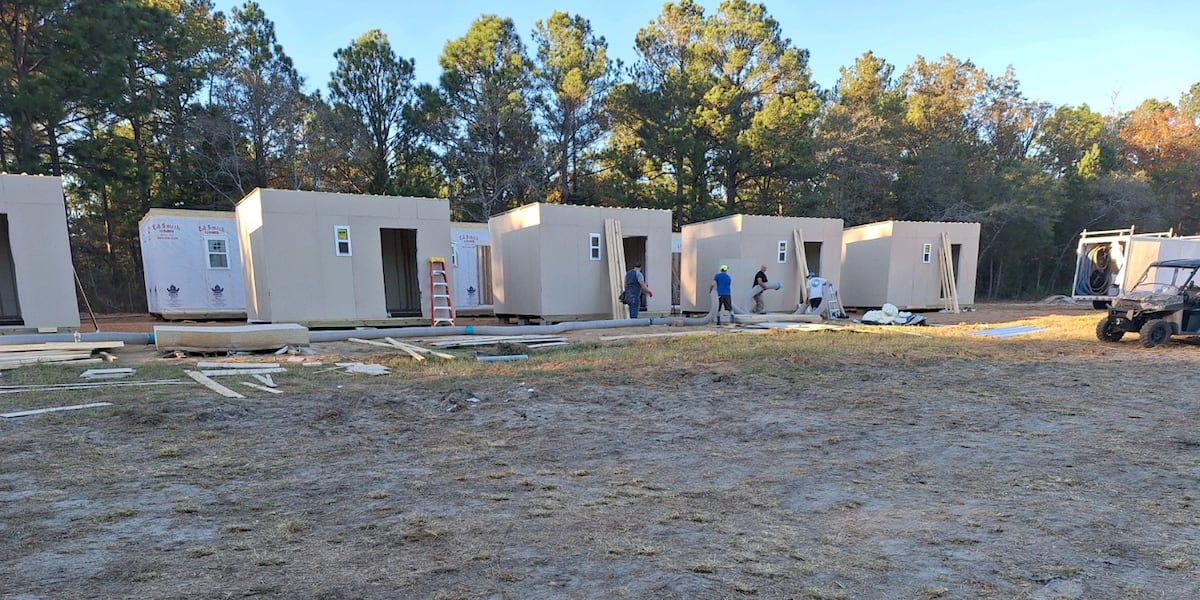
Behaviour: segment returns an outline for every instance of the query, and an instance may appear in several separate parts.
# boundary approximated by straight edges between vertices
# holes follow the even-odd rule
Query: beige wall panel
[[[260,264],[262,260],[261,253],[255,252],[256,248],[265,247],[265,236],[262,226],[262,205],[259,190],[254,190],[236,206],[235,213],[237,221],[244,281],[245,285],[247,320],[251,322],[271,320],[266,290],[269,290],[269,270]]]
[[[77,329],[80,325],[61,178],[55,177],[0,174],[0,212],[8,215],[10,247],[13,259],[19,306],[25,328]]]
[[[258,190],[238,204],[239,228],[247,238],[250,252],[245,255],[254,266],[247,271],[248,308],[253,320],[268,320],[274,322],[382,319],[388,317],[384,292],[380,229],[417,229],[418,284],[422,295],[422,314],[428,319],[429,258],[435,256],[450,260],[449,206],[446,200],[271,190]],[[338,256],[335,250],[335,227],[350,226],[351,256]]]
[[[751,269],[745,286],[734,283],[734,303],[741,303],[742,287],[748,287],[760,264],[767,264],[768,280],[782,284],[781,290],[769,290],[764,298],[766,310],[773,312],[793,312],[800,301],[804,274],[797,263],[792,231],[800,228],[806,242],[821,243],[820,265],[811,265],[836,286],[840,282],[841,264],[842,223],[840,219],[751,215],[734,215],[684,226],[681,289],[681,310],[703,312],[710,310],[709,283],[721,264],[729,260],[743,261]],[[783,263],[778,262],[779,241],[786,241],[787,247]]]
[[[966,306],[974,303],[979,251],[979,223],[891,221],[865,225],[845,230],[843,237],[843,271],[842,300],[845,305],[857,307],[877,307],[887,302],[904,309],[940,309],[944,304],[941,294],[941,278],[938,256],[943,232],[948,232],[951,244],[960,246],[956,277],[956,286],[960,305]],[[932,251],[929,263],[923,262],[924,244],[930,244]]]
[[[603,241],[605,218],[620,220],[623,237],[646,237],[646,270],[651,288],[656,292],[644,310],[652,312],[670,312],[671,250],[670,211],[563,205],[532,204],[492,217],[489,221],[489,232],[493,249],[493,286],[496,313],[550,317],[590,316],[607,314],[611,305],[606,246]],[[601,235],[601,261],[590,260],[590,234]]]

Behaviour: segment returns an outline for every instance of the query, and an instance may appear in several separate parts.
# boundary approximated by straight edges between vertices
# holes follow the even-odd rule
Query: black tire
[[[1144,347],[1150,348],[1165,344],[1169,341],[1173,332],[1173,329],[1170,323],[1162,319],[1154,319],[1145,323],[1139,331],[1140,341]]]
[[[1111,305],[1111,301],[1101,300],[1093,300],[1092,303],[1093,308],[1097,310],[1107,310]]]
[[[1119,342],[1123,338],[1125,331],[1116,327],[1112,319],[1107,316],[1100,320],[1096,327],[1096,335],[1099,340],[1104,342],[1113,343]]]

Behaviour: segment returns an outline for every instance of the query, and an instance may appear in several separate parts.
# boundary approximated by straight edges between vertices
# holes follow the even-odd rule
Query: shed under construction
[[[487,223],[453,222],[451,228],[453,297],[456,310],[459,314],[486,313],[491,312],[493,302],[491,268],[491,248],[490,235]]]
[[[903,310],[947,309],[955,312],[974,303],[979,247],[980,225],[976,223],[946,222],[886,221],[849,228],[843,232],[841,301],[845,307],[876,308],[889,303]]]
[[[831,218],[783,217],[739,214],[682,226],[680,305],[683,312],[707,312],[712,304],[708,284],[721,265],[728,265],[733,279],[733,302],[739,306],[751,289],[755,274],[761,265],[766,264],[768,280],[782,284],[779,291],[764,292],[763,301],[767,312],[794,312],[805,300],[805,276],[809,271],[818,274],[836,287],[841,279],[841,253],[843,220]]]
[[[246,315],[245,287],[235,213],[231,211],[214,211],[163,209],[150,209],[139,222],[139,234],[148,307],[149,312],[167,320],[196,319],[244,319]]]
[[[671,298],[671,212],[664,210],[617,208],[536,203],[523,206],[492,217],[488,223],[491,236],[494,312],[501,318],[539,319],[546,322],[617,318],[626,318],[625,308],[616,299],[623,285],[624,274],[635,263],[642,264],[647,283],[657,295],[646,299],[641,316],[652,317],[669,314]]]
[[[430,259],[447,260],[451,255],[449,201],[437,199],[257,189],[238,203],[236,213],[245,274],[247,320],[252,322],[299,323],[312,327],[362,325],[400,325],[432,320]]]
[[[60,177],[0,174],[0,332],[64,332],[78,329],[80,324],[62,184]]]

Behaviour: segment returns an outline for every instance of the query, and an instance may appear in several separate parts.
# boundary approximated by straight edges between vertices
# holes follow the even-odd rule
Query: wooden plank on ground
[[[246,369],[203,369],[199,372],[207,377],[222,376],[232,376],[247,375],[270,374],[286,372],[284,368],[278,367],[276,368]]]
[[[108,368],[106,369],[89,369],[80,374],[80,377],[87,379],[122,378],[132,375],[136,372],[134,368]]]
[[[0,417],[7,418],[13,418],[53,412],[65,411],[106,406],[112,406],[111,402],[96,402],[91,403],[67,406],[55,407],[12,412],[0,414]]]
[[[414,359],[420,361],[425,360],[425,356],[412,347],[393,339],[393,338],[388,337],[384,340],[394,347],[405,352]]]
[[[430,354],[439,358],[450,360],[457,358],[454,355],[429,349],[413,344],[396,340],[390,337],[384,339],[391,343],[396,344],[402,347],[405,347],[424,354]]]
[[[34,391],[61,390],[88,389],[103,387],[130,387],[141,386],[182,384],[183,380],[175,379],[165,380],[129,381],[114,381],[86,382],[55,384],[36,384],[22,385],[0,386],[0,394],[18,393]]]
[[[249,382],[241,382],[243,385],[262,391],[268,392],[274,394],[279,394],[283,393],[282,391],[274,388]]]
[[[225,386],[220,384],[201,373],[197,371],[185,370],[186,375],[207,388],[225,397],[234,398],[245,398],[245,396]]]
[[[6,344],[0,343],[0,353],[33,351],[38,350],[55,350],[59,351],[68,350],[86,350],[90,352],[94,350],[118,348],[124,347],[124,342],[120,341],[108,341],[104,342],[50,342],[26,344]]]
[[[280,368],[281,364],[277,362],[244,362],[222,361],[201,361],[196,363],[196,367],[200,369],[251,369],[274,368]]]
[[[252,374],[252,377],[260,382],[264,385],[273,388],[277,386],[270,374]]]
[[[203,326],[154,326],[155,346],[162,351],[177,350],[181,351],[206,352],[272,350],[287,346],[309,346],[309,330],[298,324],[260,324],[256,325],[211,327]]]
[[[48,355],[44,355],[28,357],[23,357],[19,354],[13,355],[7,355],[0,360],[0,369],[11,368],[27,365],[45,363],[77,362],[82,362],[86,360],[91,360],[91,363],[100,363],[100,359],[88,359],[91,355],[90,351],[83,352],[65,352]]]

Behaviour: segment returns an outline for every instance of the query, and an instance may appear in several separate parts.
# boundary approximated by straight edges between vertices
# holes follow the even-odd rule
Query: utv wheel
[[[1114,321],[1110,317],[1105,317],[1099,321],[1096,327],[1096,336],[1100,341],[1112,343],[1119,342],[1126,332],[1116,326]]]
[[[1145,323],[1139,333],[1141,344],[1145,347],[1149,348],[1165,344],[1169,341],[1173,331],[1170,323],[1161,319],[1155,319]]]

